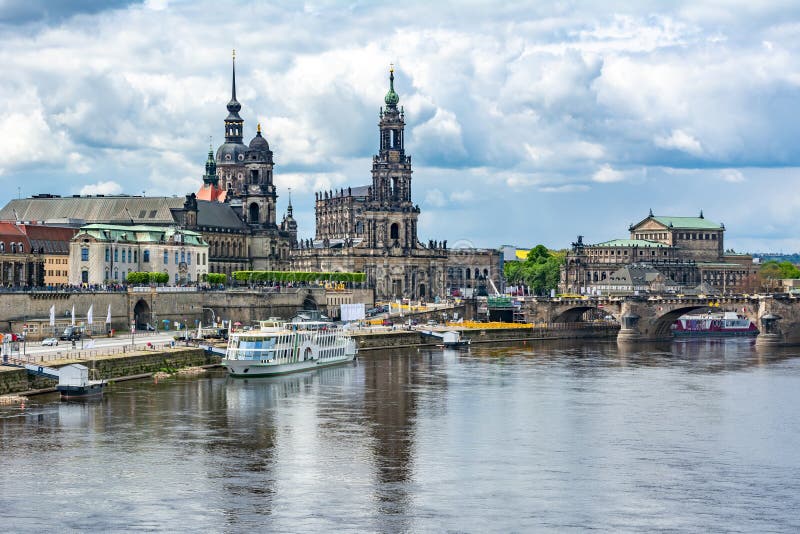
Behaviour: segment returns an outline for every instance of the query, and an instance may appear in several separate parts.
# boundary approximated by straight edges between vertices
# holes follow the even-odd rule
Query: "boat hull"
[[[740,330],[736,331],[730,330],[695,330],[691,331],[683,330],[673,330],[673,335],[676,337],[686,338],[697,337],[753,337],[759,334],[759,330]]]
[[[298,362],[282,364],[266,364],[255,361],[241,360],[233,360],[223,359],[222,364],[226,369],[231,377],[240,378],[255,377],[274,376],[311,370],[354,361],[355,354],[350,354],[340,358],[323,361],[315,360],[307,360]]]
[[[79,386],[62,385],[58,385],[57,389],[61,395],[61,399],[79,399],[99,396],[103,394],[105,383],[100,384],[91,384]]]

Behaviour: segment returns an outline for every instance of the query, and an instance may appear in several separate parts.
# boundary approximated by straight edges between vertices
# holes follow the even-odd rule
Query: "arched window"
[[[105,261],[108,262],[110,261],[110,250],[107,246],[105,249]],[[106,279],[108,278],[106,275]]]
[[[163,262],[166,266],[168,264],[169,260],[169,254],[167,249],[164,249],[163,254]]]
[[[181,251],[180,254],[180,261],[181,263],[185,263],[186,260],[185,255],[185,251]]]
[[[188,252],[186,256],[186,261],[187,265],[191,265],[191,261],[192,253],[190,252]]]
[[[393,223],[390,228],[390,238],[393,239],[399,239],[399,224],[397,223]]]
[[[255,223],[259,222],[259,207],[257,203],[251,203],[248,210],[248,221],[251,223]]]
[[[179,252],[177,251],[175,251],[175,264],[178,265],[179,263]]]
[[[4,242],[0,242],[0,252],[5,252],[5,244]]]
[[[11,251],[12,253],[16,253],[17,251],[17,247],[16,243],[12,242],[11,245]]]

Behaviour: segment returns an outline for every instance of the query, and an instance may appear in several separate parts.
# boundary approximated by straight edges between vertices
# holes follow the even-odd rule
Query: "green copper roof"
[[[591,246],[598,247],[639,247],[646,248],[644,247],[658,248],[669,247],[666,244],[654,241],[635,239],[617,239],[600,243]]]
[[[390,69],[390,88],[385,97],[385,102],[387,106],[392,108],[396,107],[399,101],[399,96],[395,91],[393,85],[394,78],[393,69]]]
[[[680,217],[658,216],[654,216],[651,218],[668,227],[680,229],[720,229],[724,228],[720,224],[701,217]]]
[[[144,225],[89,224],[80,228],[80,233],[88,234],[100,241],[122,243],[166,243],[174,234],[182,234],[182,243],[189,245],[197,245],[204,246],[208,244],[203,241],[201,234],[187,230],[180,230],[173,227],[164,227]]]

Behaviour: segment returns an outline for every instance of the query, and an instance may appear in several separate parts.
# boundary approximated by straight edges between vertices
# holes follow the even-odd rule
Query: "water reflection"
[[[368,353],[352,364],[282,377],[240,380],[216,372],[207,376],[115,384],[98,403],[61,403],[56,396],[38,397],[24,407],[0,407],[0,487],[15,489],[0,493],[0,503],[12,530],[43,530],[57,522],[61,529],[340,531],[507,531],[583,529],[628,530],[670,529],[685,530],[790,530],[796,526],[791,511],[800,506],[800,464],[795,453],[800,444],[800,424],[792,409],[800,399],[800,366],[794,349],[761,349],[747,339],[707,340],[624,346],[614,343],[541,342],[500,346],[475,345],[465,350],[401,350]],[[47,502],[48,514],[30,514],[30,503]]]

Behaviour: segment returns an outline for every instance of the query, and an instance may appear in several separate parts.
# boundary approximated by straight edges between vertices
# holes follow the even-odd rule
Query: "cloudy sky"
[[[142,3],[73,1],[0,0],[0,141],[1,202],[38,193],[183,195],[199,188],[209,142],[221,144],[230,88],[231,49],[237,49],[237,91],[248,141],[260,121],[275,154],[280,213],[285,207],[290,186],[302,236],[313,236],[313,191],[368,183],[376,146],[378,110],[386,93],[388,64],[396,65],[396,88],[407,114],[406,146],[414,165],[413,197],[422,209],[419,237],[486,246],[506,244],[565,247],[580,233],[591,243],[627,235],[627,226],[653,212],[675,216],[704,214],[728,228],[726,245],[741,251],[799,251],[796,215],[800,210],[800,6],[795,1],[483,2],[245,2],[237,3],[153,0]]]

